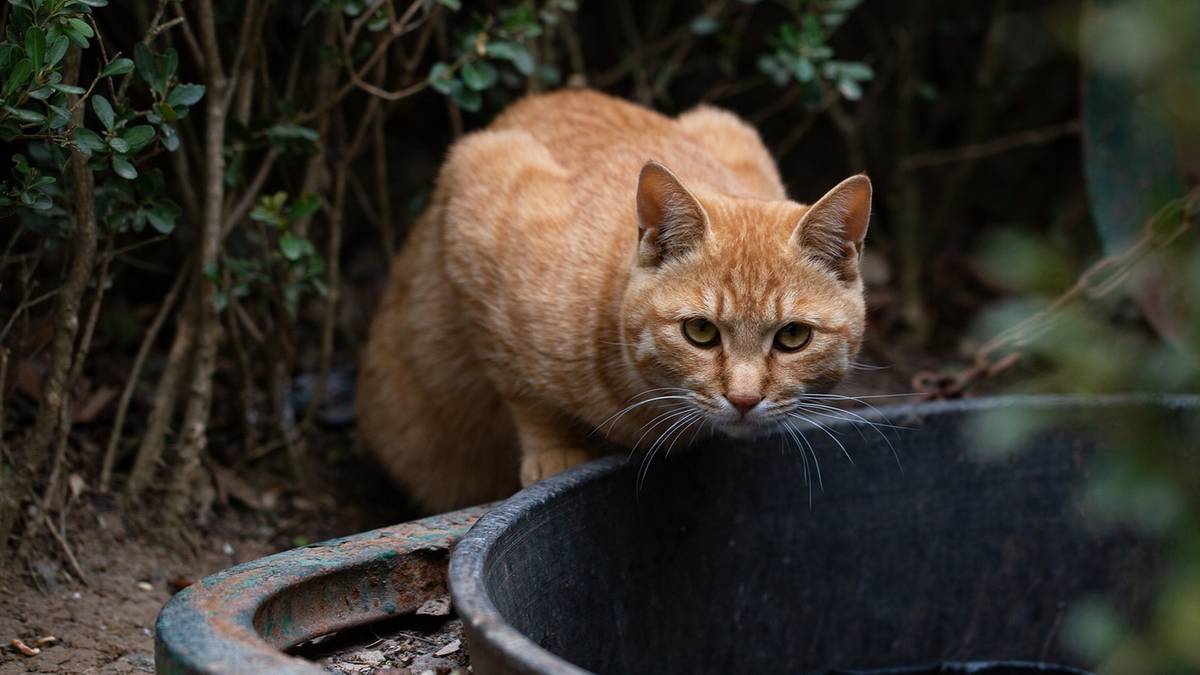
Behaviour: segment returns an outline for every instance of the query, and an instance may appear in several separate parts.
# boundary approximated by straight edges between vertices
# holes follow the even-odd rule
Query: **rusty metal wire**
[[[1082,299],[1098,301],[1124,285],[1130,275],[1151,253],[1167,247],[1195,226],[1200,219],[1200,188],[1196,188],[1185,197],[1168,203],[1145,222],[1141,236],[1122,252],[1100,259],[1079,276],[1075,283],[1045,308],[995,336],[975,351],[971,366],[955,371],[922,371],[913,376],[912,387],[924,399],[958,398],[967,395],[970,388],[980,380],[993,377],[1015,365],[1024,356],[1022,349],[1049,331],[1065,317],[1064,308]]]

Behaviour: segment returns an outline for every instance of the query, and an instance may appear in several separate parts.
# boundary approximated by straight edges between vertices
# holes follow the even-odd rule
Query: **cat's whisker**
[[[698,411],[690,410],[689,414],[677,420],[662,434],[658,438],[647,452],[639,469],[637,483],[637,492],[640,493],[649,469],[654,457],[661,446],[665,438],[674,430],[691,419],[695,415],[699,415]]]
[[[885,365],[877,365],[854,361],[850,363],[850,367],[855,370],[869,371],[886,370],[891,368],[893,366]]]
[[[879,427],[904,430],[912,430],[912,427],[903,427],[884,422],[880,423],[874,422],[849,409],[826,406],[808,401],[803,396],[798,399],[798,405],[805,406],[821,406],[831,411],[836,411],[850,416],[860,423],[870,426],[888,446],[902,474],[904,470],[899,454],[891,440]],[[885,419],[888,419],[879,410],[870,404],[864,403],[864,405]]]
[[[634,444],[631,450],[630,457],[640,447],[643,440],[658,426],[693,411],[690,407],[680,404],[659,415],[639,428],[638,431],[645,430]]]
[[[810,509],[812,505],[812,484],[808,459],[808,455],[805,451],[805,446],[807,442],[802,433],[794,427],[793,423],[788,420],[782,420],[784,429],[791,438],[796,447],[801,457],[804,475],[804,481],[808,491],[808,496]]]
[[[868,419],[851,409],[832,406],[801,400],[797,404],[817,414],[845,421],[856,422],[874,427],[908,431],[916,430],[914,428],[896,425],[889,422],[879,422]],[[829,412],[816,413],[817,410]]]
[[[698,414],[690,418],[688,422],[676,435],[667,449],[665,456],[669,458],[671,452],[676,444],[688,430],[694,427],[698,430],[703,417],[702,413],[696,413]],[[690,445],[695,439],[695,433],[688,444]]]
[[[819,393],[814,392],[801,394],[801,397],[823,399],[853,401],[861,402],[868,399],[875,399],[896,398],[921,396],[921,394],[917,392],[855,396],[829,393]]]
[[[814,446],[804,435],[802,430],[796,429],[797,433],[804,442],[808,450],[812,457],[819,486],[822,492],[824,491],[823,480],[820,468],[819,459]],[[800,415],[801,419],[815,425],[820,429],[828,434],[829,432],[818,424],[816,424]],[[842,451],[845,452],[844,446]]]
[[[640,401],[632,404],[612,415],[597,426],[594,431],[602,431],[607,424],[610,432],[613,425],[623,416],[642,406],[666,400],[691,400],[692,396],[665,395],[652,398],[644,401]],[[606,437],[609,432],[604,432]]]
[[[807,416],[796,413],[789,413],[789,415],[806,422],[823,432],[835,442],[849,461],[854,464],[854,460],[843,443],[835,436],[833,432],[819,422]],[[815,450],[814,452],[814,460],[815,458]]]

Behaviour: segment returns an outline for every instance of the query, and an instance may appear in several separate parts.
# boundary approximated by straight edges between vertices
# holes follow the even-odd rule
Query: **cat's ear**
[[[848,282],[857,278],[859,271],[859,263],[870,218],[872,189],[871,182],[865,174],[858,174],[842,181],[809,208],[798,223],[792,236],[792,242],[814,261],[827,267],[841,279]]]
[[[640,173],[637,191],[637,211],[639,222],[638,264],[644,266],[656,266],[667,260],[681,256],[692,250],[702,242],[706,229],[707,215],[697,199],[685,188],[674,174],[661,164],[651,161],[645,164]]]

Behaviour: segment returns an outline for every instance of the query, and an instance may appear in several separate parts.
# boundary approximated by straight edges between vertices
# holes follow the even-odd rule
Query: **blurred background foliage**
[[[1200,155],[1200,4],[1167,0],[983,0],[976,2],[849,0],[669,1],[471,0],[8,0],[0,9],[0,397],[0,551],[33,547],[80,490],[112,496],[152,526],[182,533],[213,501],[203,488],[213,467],[277,466],[295,485],[315,489],[325,455],[308,446],[346,421],[346,382],[392,256],[424,203],[446,147],[522,95],[564,87],[591,86],[674,114],[701,103],[731,108],[760,130],[796,200],[811,201],[846,174],[866,170],[877,196],[865,268],[871,306],[865,361],[893,366],[897,386],[934,397],[986,392],[1195,392],[1200,378],[1200,270],[1195,223]],[[1196,438],[1173,438],[1162,424],[1140,420],[1106,420],[1121,449],[1101,456],[1081,504],[1121,526],[1143,528],[1167,541],[1171,561],[1152,617],[1121,617],[1099,600],[1072,613],[1065,635],[1079,654],[1108,672],[1196,672],[1200,666],[1200,538],[1200,485],[1164,458],[1196,451]],[[979,429],[993,455],[1040,426],[1040,420],[1004,418]]]

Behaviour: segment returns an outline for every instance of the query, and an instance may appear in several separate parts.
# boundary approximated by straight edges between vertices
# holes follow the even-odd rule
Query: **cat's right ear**
[[[697,199],[686,189],[672,172],[658,162],[650,161],[645,164],[640,173],[637,192],[637,210],[639,222],[638,264],[642,266],[657,266],[668,260],[681,256],[694,249],[703,239],[707,224],[707,215]]]

